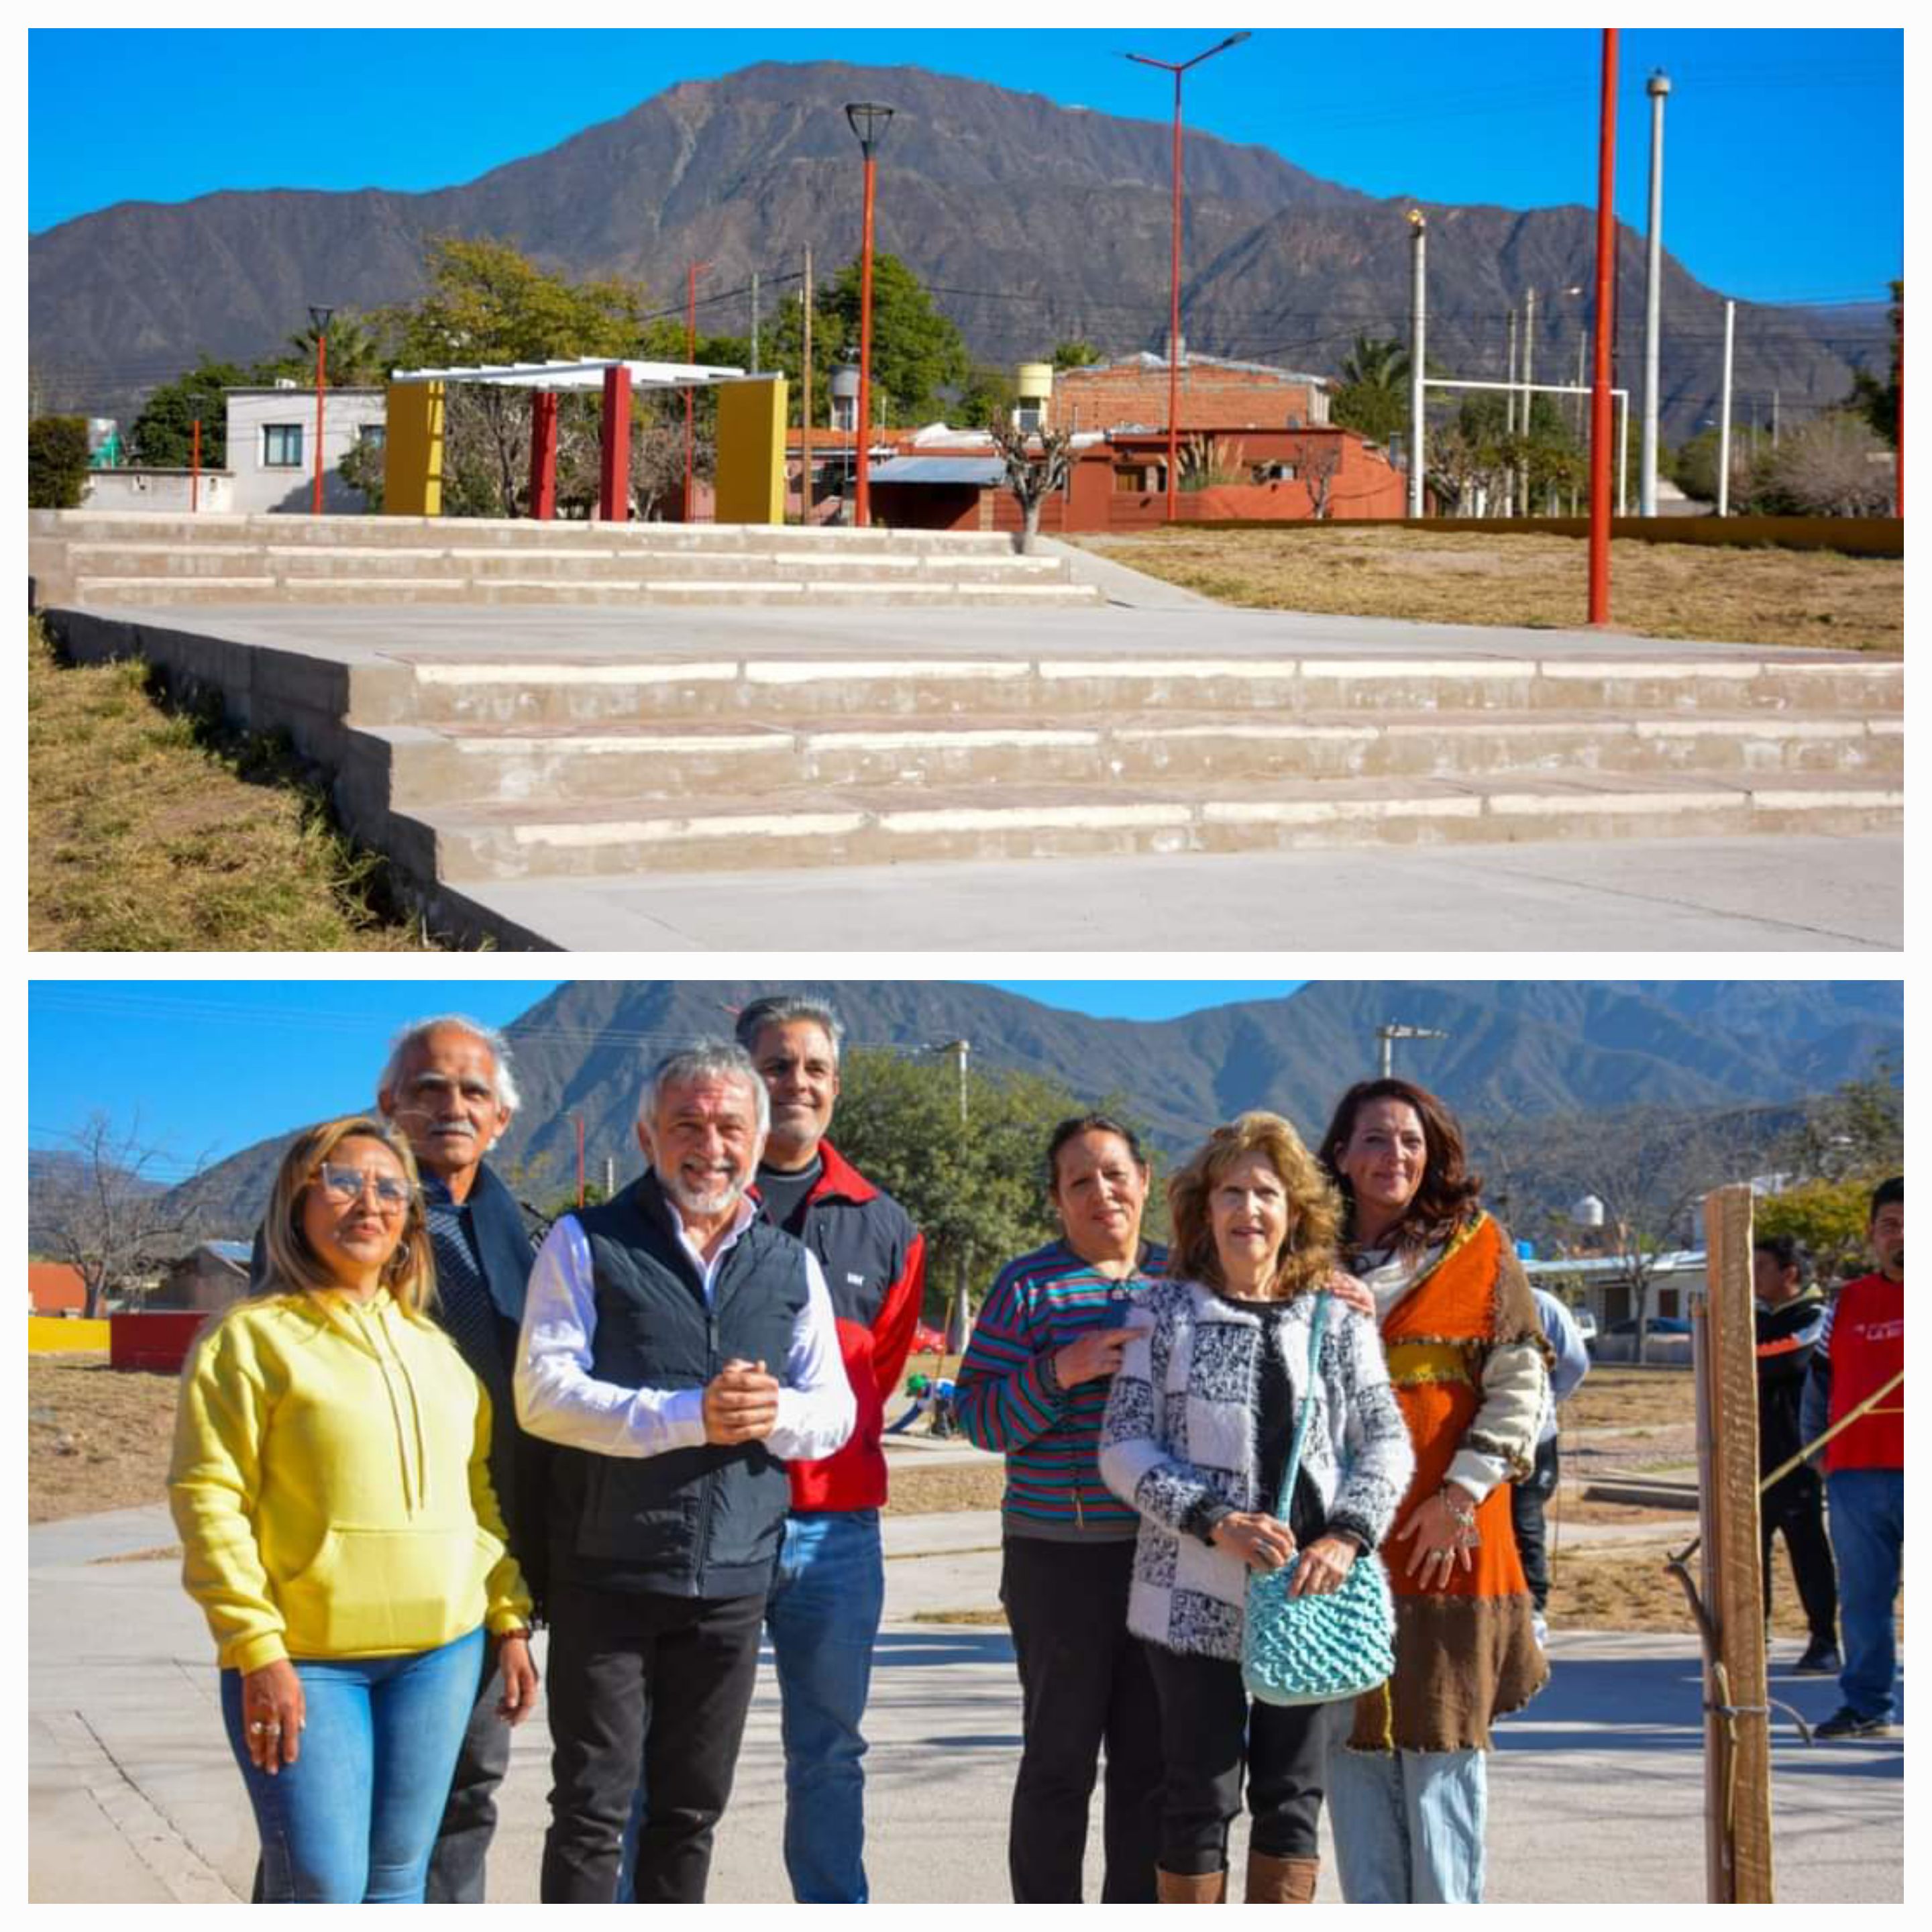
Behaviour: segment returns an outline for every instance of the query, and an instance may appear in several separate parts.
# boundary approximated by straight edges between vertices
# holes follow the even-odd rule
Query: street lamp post
[[[877,148],[887,130],[896,110],[879,103],[848,104],[844,110],[848,122],[861,146],[864,164],[860,307],[860,382],[855,441],[854,519],[860,528],[869,525],[869,448],[873,248]]]
[[[316,338],[316,412],[315,444],[313,466],[312,514],[320,516],[322,512],[324,398],[326,382],[326,332],[334,310],[331,306],[310,305],[309,310]]]
[[[685,417],[685,446],[682,520],[687,526],[694,521],[694,390],[687,385],[684,392]],[[687,279],[688,289],[686,356],[688,363],[696,363],[695,314],[697,276],[712,266],[708,262],[694,261],[688,265]]]
[[[1183,206],[1183,150],[1182,83],[1185,71],[1252,36],[1245,31],[1236,33],[1184,62],[1174,63],[1132,52],[1124,56],[1131,61],[1171,72],[1174,76],[1174,112],[1173,136],[1170,327],[1168,348],[1169,369],[1168,426],[1166,519],[1172,523],[1178,514],[1178,390],[1180,350],[1180,297]]]

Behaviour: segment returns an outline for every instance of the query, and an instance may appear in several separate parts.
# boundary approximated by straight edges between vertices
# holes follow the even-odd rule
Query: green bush
[[[28,427],[28,483],[30,508],[61,509],[77,508],[83,500],[88,457],[87,423],[84,418],[76,416],[41,416],[31,420]]]

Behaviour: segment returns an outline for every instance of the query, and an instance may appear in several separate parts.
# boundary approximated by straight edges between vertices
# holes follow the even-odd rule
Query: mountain
[[[1240,1003],[1155,1023],[1088,1018],[993,988],[950,982],[835,982],[813,988],[831,998],[848,1026],[848,1048],[909,1048],[967,1039],[974,1066],[1023,1069],[1058,1079],[1084,1101],[1118,1096],[1145,1121],[1165,1156],[1184,1154],[1210,1126],[1250,1106],[1268,1106],[1288,1114],[1312,1140],[1342,1089],[1374,1069],[1376,1026],[1394,1021],[1442,1030],[1447,1040],[1402,1042],[1396,1064],[1471,1119],[1565,1115],[1652,1103],[1695,1109],[1791,1102],[1868,1073],[1874,1054],[1902,1046],[1902,998],[1896,982],[1316,982],[1283,998]],[[621,1181],[638,1168],[632,1124],[644,1072],[674,1045],[729,1030],[728,1011],[776,987],[770,982],[585,982],[562,986],[511,1024],[522,1106],[494,1160],[520,1171],[532,1198],[554,1198],[574,1174],[576,1116],[583,1117],[589,1172],[598,1177],[608,1156]],[[215,1232],[246,1235],[259,1214],[287,1137],[276,1137],[232,1156],[188,1186]]]
[[[927,280],[979,357],[1000,364],[1043,356],[1058,338],[1084,335],[1110,352],[1162,346],[1166,334],[1171,218],[1168,124],[1112,117],[921,68],[762,63],[713,82],[674,83],[627,114],[467,183],[426,194],[272,190],[215,194],[176,206],[128,202],[30,237],[29,354],[45,406],[130,416],[143,391],[182,372],[202,350],[246,361],[280,349],[317,298],[360,310],[418,293],[422,244],[436,233],[499,236],[570,276],[632,275],[660,293],[681,288],[686,262],[706,260],[710,290],[741,289],[760,271],[769,309],[809,243],[822,275],[856,251],[856,152],[842,106],[856,98],[890,100],[898,111],[882,149],[877,241]],[[1307,173],[1268,149],[1192,134],[1188,142],[1184,333],[1195,349],[1334,374],[1358,334],[1403,334],[1408,307],[1408,200],[1377,199]],[[1550,292],[1592,284],[1595,218],[1588,209],[1460,208],[1429,203],[1431,352],[1466,376],[1501,376],[1506,313],[1532,285],[1543,292],[1535,361],[1546,379],[1574,380],[1584,308]],[[1739,396],[1780,395],[1787,412],[1841,398],[1850,388],[1847,320],[1745,305],[1739,311],[1736,380]],[[1723,299],[1670,261],[1665,273],[1664,433],[1678,440],[1708,413],[1719,386]],[[1642,272],[1640,238],[1620,232],[1619,368],[1633,382],[1640,362]],[[742,298],[704,312],[706,328],[742,332],[748,315]]]

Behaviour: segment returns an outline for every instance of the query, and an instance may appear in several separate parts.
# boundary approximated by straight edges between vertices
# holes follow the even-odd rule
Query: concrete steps
[[[1020,556],[999,533],[790,530],[751,526],[669,526],[266,516],[194,517],[77,512],[34,523],[30,533],[30,565],[42,587],[42,602],[102,608],[226,604],[446,604],[851,605],[1078,608],[1103,604],[1100,591],[1075,580],[1062,556]]]
[[[482,880],[928,861],[994,860],[1568,839],[1772,832],[1845,835],[1896,827],[1903,812],[1904,790],[1894,783],[1834,775],[1780,776],[1773,784],[1720,784],[1701,776],[1590,779],[1510,776],[1468,783],[1438,780],[1292,780],[1136,789],[1131,795],[1096,795],[1090,787],[1033,785],[992,796],[986,788],[932,788],[915,796],[898,786],[778,790],[733,806],[687,800],[680,812],[660,797],[448,803],[392,810],[387,846],[414,870],[458,886]]]
[[[447,800],[758,798],[780,790],[896,786],[914,792],[968,783],[1001,788],[1042,784],[1116,786],[1243,781],[1700,775],[1761,782],[1787,774],[1898,778],[1903,764],[1903,724],[1891,718],[1789,718],[1768,712],[1610,720],[1582,713],[1487,712],[1448,729],[1441,715],[1400,712],[1354,717],[1340,712],[1244,721],[1205,712],[1109,712],[1091,724],[1058,723],[1022,713],[951,719],[837,717],[806,729],[764,718],[572,723],[533,729],[487,723],[362,727],[362,737],[388,747],[388,802],[402,807]]]

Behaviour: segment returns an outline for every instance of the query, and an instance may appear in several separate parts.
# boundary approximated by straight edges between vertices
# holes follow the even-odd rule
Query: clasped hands
[[[1288,1525],[1265,1513],[1234,1511],[1221,1519],[1210,1534],[1214,1545],[1240,1557],[1251,1569],[1266,1573],[1282,1568],[1294,1556],[1298,1544]],[[1347,1538],[1324,1534],[1306,1546],[1288,1588],[1292,1596],[1331,1593],[1340,1587],[1358,1554],[1354,1544]]]
[[[1439,1490],[1419,1504],[1396,1535],[1396,1542],[1414,1540],[1405,1574],[1418,1578],[1422,1588],[1446,1588],[1459,1564],[1466,1574],[1474,1568],[1472,1551],[1481,1540],[1474,1525],[1474,1504],[1460,1488],[1453,1493]]]
[[[726,1362],[704,1390],[701,1406],[706,1442],[727,1446],[764,1439],[772,1434],[778,1420],[780,1384],[761,1359],[754,1364],[736,1358]]]

